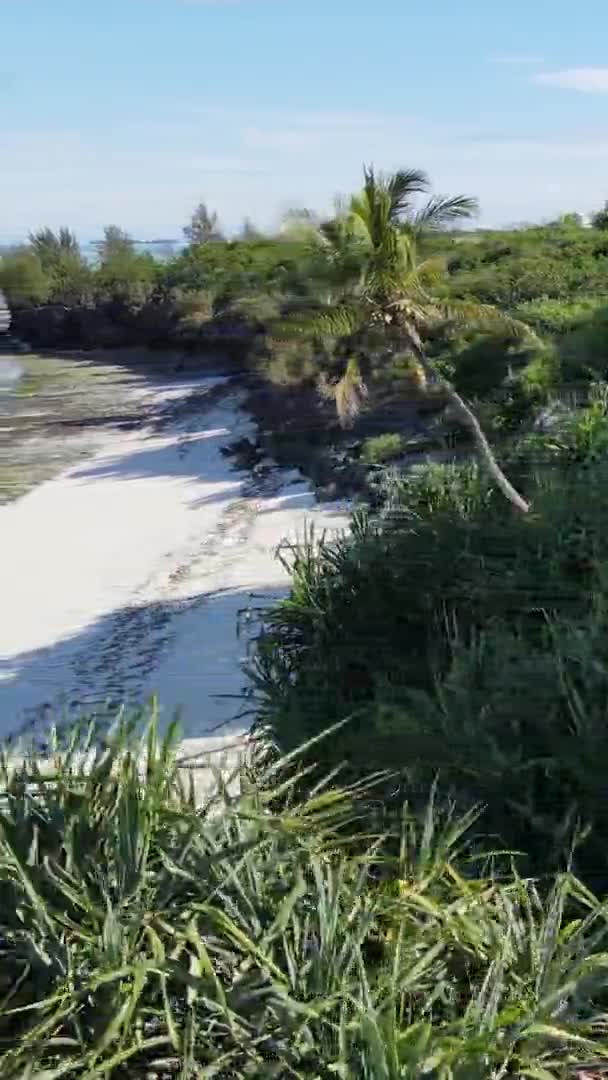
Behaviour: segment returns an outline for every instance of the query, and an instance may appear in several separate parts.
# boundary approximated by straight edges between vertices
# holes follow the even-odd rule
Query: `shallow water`
[[[11,413],[15,398],[15,391],[23,375],[23,366],[17,361],[11,358],[3,359],[0,356],[0,415],[7,415]]]
[[[20,357],[0,356],[0,505],[22,495],[37,484],[51,477],[89,451],[105,429],[132,407],[133,390],[141,385],[141,379],[118,367],[81,362],[70,358],[45,357],[30,354]]]
[[[0,392],[12,390],[19,381],[23,374],[23,365],[11,358],[2,360],[0,357]]]

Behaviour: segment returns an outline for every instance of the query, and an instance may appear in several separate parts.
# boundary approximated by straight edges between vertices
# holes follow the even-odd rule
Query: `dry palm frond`
[[[355,358],[351,358],[348,362],[344,375],[335,385],[334,392],[338,417],[343,427],[348,427],[353,424],[360,412],[363,404],[368,395],[367,388],[363,380],[358,363]]]

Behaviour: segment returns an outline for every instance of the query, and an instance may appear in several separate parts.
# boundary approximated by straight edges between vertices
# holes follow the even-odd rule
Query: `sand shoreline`
[[[250,474],[235,472],[220,448],[233,439],[255,434],[253,422],[242,410],[242,398],[229,379],[208,378],[155,384],[144,391],[168,418],[163,425],[105,432],[93,454],[0,510],[0,587],[4,616],[0,623],[0,740],[28,725],[33,733],[52,716],[65,719],[98,708],[110,699],[137,703],[156,693],[166,720],[180,708],[184,754],[221,750],[247,731],[247,722],[239,717],[244,683],[241,664],[247,651],[247,635],[237,637],[238,613],[283,595],[288,580],[274,553],[283,538],[299,536],[308,522],[320,529],[341,529],[348,523],[345,508],[332,503],[319,508],[308,483],[296,474],[269,468],[262,485],[252,486]],[[210,734],[224,724],[222,736]]]

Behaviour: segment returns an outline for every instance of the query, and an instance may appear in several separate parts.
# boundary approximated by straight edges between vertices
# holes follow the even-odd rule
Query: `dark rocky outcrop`
[[[119,301],[111,301],[93,306],[47,305],[18,309],[13,312],[13,329],[15,334],[39,349],[117,348],[137,346],[152,348],[178,347],[186,351],[220,352],[232,363],[244,365],[263,340],[263,327],[242,319],[226,317],[209,319],[197,325],[181,318],[172,301],[157,300],[135,307]]]
[[[46,306],[26,309],[15,309],[13,316],[13,329],[18,336],[29,341],[33,348],[51,348],[69,344],[66,339],[68,318],[70,309],[60,305],[44,305]]]

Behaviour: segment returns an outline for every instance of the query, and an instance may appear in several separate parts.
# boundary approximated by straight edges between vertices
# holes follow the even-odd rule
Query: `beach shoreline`
[[[119,427],[103,431],[90,455],[0,509],[1,536],[0,589],[7,618],[0,625],[0,740],[22,732],[30,737],[41,734],[51,718],[66,723],[116,702],[138,705],[156,694],[165,723],[180,709],[184,755],[212,752],[223,767],[222,750],[245,736],[249,725],[241,716],[245,680],[242,667],[248,648],[248,632],[236,633],[244,609],[267,605],[285,593],[289,578],[274,554],[280,542],[302,536],[307,525],[330,531],[347,527],[347,506],[335,504],[318,505],[309,483],[268,463],[261,480],[235,468],[222,449],[236,438],[255,437],[255,425],[242,409],[242,396],[230,378],[209,377],[193,380],[164,380],[138,390],[154,420],[128,430]]]

